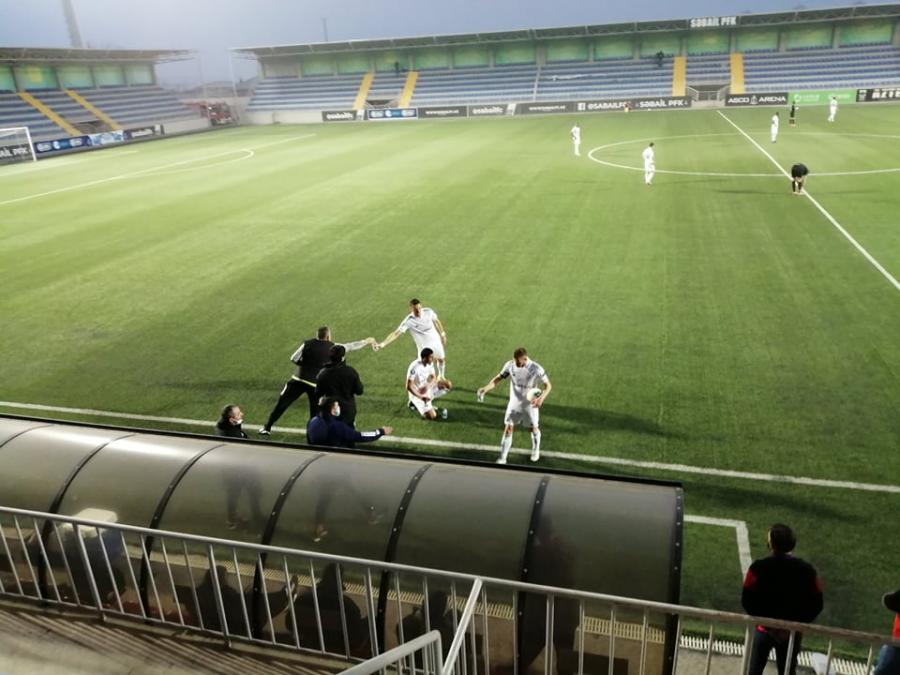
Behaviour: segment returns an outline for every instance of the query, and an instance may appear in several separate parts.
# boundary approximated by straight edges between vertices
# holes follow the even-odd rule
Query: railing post
[[[210,566],[210,572],[213,589],[212,590],[216,605],[216,609],[219,617],[220,629],[224,638],[227,647],[231,647],[231,642],[229,636],[229,630],[221,592],[221,588],[217,570],[215,556],[212,544],[207,545],[207,553]]]
[[[442,668],[442,675],[450,675],[452,671],[463,641],[465,640],[468,627],[471,622],[480,593],[483,584],[480,578],[476,578],[474,581],[462,613],[458,627],[453,639],[445,661]]]

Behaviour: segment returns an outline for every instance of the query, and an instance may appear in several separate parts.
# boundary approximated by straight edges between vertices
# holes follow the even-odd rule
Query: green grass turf
[[[448,372],[458,389],[447,398],[448,423],[422,423],[405,409],[404,372],[415,351],[407,336],[383,351],[350,354],[366,385],[357,425],[392,424],[399,435],[495,445],[500,439],[505,389],[477,405],[473,391],[489,379],[521,344],[547,369],[555,388],[542,413],[544,449],[727,469],[898,485],[900,477],[900,295],[806,199],[792,198],[786,178],[658,174],[653,187],[644,187],[641,173],[572,157],[568,134],[573,117],[247,128],[0,168],[0,307],[4,352],[0,367],[0,400],[212,420],[224,402],[241,402],[251,430],[264,419],[291,370],[288,355],[323,322],[332,325],[337,341],[384,336],[401,320],[413,295],[437,310],[448,331]],[[685,480],[687,513],[748,521],[755,558],[764,554],[764,530],[776,519],[794,524],[802,541],[797,552],[819,566],[827,588],[825,623],[884,632],[888,618],[878,608],[879,594],[897,585],[899,496],[620,468],[616,472]],[[727,115],[786,166],[801,160],[811,167],[810,192],[894,277],[900,276],[899,173],[819,177],[815,173],[900,168],[900,107],[843,106],[835,124],[825,123],[825,109],[806,109],[796,130],[784,124],[777,145],[768,143],[768,109],[726,110]],[[690,172],[777,173],[770,161],[715,111],[583,115],[583,153],[602,144],[596,158],[639,168],[643,144],[655,139],[658,168]],[[733,539],[708,526],[688,525],[683,601],[736,610],[740,579]],[[280,422],[286,426],[304,426],[302,400]],[[18,198],[56,190],[56,194],[9,204]],[[514,445],[527,448],[527,434],[518,432]]]

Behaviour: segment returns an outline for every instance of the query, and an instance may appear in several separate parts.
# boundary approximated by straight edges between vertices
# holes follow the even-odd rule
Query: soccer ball
[[[526,398],[529,402],[533,402],[536,399],[542,395],[543,391],[539,388],[533,388],[528,390],[526,394]]]

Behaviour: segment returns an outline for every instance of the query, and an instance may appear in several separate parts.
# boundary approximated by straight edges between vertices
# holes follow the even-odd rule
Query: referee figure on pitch
[[[802,195],[806,177],[809,173],[808,167],[801,163],[796,163],[791,168],[791,172],[792,194],[797,195]]]

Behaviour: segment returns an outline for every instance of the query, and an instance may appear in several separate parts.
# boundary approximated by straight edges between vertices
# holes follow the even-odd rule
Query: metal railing
[[[388,671],[400,674],[407,671],[412,675],[442,675],[443,670],[442,647],[440,633],[435,630],[392,649],[383,654],[343,671],[343,675],[371,675]]]
[[[238,641],[333,657],[353,664],[381,657],[379,669],[455,675],[508,671],[516,675],[538,667],[548,675],[554,672],[620,674],[623,668],[638,675],[674,673],[686,645],[693,660],[702,658],[704,675],[710,674],[715,653],[741,656],[741,675],[748,673],[750,649],[757,623],[785,632],[790,662],[802,637],[807,663],[810,647],[825,652],[825,673],[836,663],[838,672],[862,675],[871,668],[875,647],[892,641],[886,636],[662,603],[272,546],[266,546],[16,509],[0,507],[0,595],[93,611],[103,620],[112,616],[218,636],[227,643]],[[430,641],[415,641],[438,632],[440,659]]]

